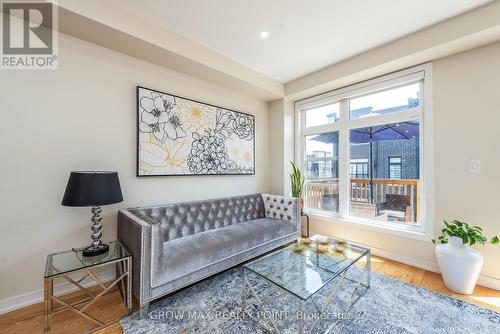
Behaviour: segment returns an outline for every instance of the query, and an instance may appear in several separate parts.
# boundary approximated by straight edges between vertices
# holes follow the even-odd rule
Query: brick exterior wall
[[[389,178],[389,157],[402,157],[402,179],[419,179],[419,143],[418,138],[412,138],[407,140],[397,140],[377,141],[373,142],[373,147],[374,169],[373,167],[374,178]],[[364,144],[357,144],[351,145],[350,159],[369,159],[369,143]],[[368,168],[368,173],[370,173],[370,168]]]

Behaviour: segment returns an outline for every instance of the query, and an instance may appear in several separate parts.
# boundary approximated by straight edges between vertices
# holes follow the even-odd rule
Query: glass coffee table
[[[291,307],[298,307],[291,313],[296,323],[298,333],[304,333],[307,325],[307,333],[312,333],[320,320],[327,319],[323,313],[330,307],[336,296],[343,299],[338,308],[343,312],[347,312],[365,293],[370,286],[371,258],[371,253],[369,249],[338,239],[316,235],[310,238],[310,245],[299,242],[243,265],[243,284],[242,305],[243,311],[266,331],[271,332],[282,333],[281,328],[275,318],[276,310],[270,309],[280,296],[295,300]],[[247,303],[252,297],[255,301],[260,312],[270,315],[266,317],[267,324],[248,310]],[[313,317],[306,317],[307,310],[312,310],[317,314]],[[324,328],[321,333],[330,331],[337,322],[336,320],[325,332]],[[310,324],[305,323],[306,318],[311,318]]]

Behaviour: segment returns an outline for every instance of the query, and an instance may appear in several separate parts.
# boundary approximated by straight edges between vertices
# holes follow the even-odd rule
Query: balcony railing
[[[410,201],[410,211],[412,214],[411,221],[418,221],[419,207],[419,181],[414,179],[373,179],[373,202],[371,198],[370,179],[366,178],[352,178],[350,181],[350,198],[351,202],[366,203],[381,203],[386,201],[386,194],[409,195]],[[306,181],[304,188],[304,199],[306,209],[321,210],[337,212],[338,208],[339,179],[319,179]]]
[[[322,210],[336,212],[338,211],[338,203],[339,183],[339,179],[317,179],[305,181],[304,189],[304,200],[305,208],[309,209],[318,210]]]

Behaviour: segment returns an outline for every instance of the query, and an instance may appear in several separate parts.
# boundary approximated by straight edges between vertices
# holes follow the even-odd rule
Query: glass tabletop
[[[352,265],[370,253],[369,249],[338,239],[328,237],[316,236],[309,238],[312,242],[310,246],[305,246],[300,242],[272,253],[244,265],[245,268],[275,284],[304,300],[306,300],[346,270]],[[318,246],[324,253],[320,253],[315,250]],[[303,248],[301,252],[296,248],[300,247]],[[320,242],[329,243],[323,246]]]
[[[49,254],[47,258],[44,277],[49,278],[54,276],[72,272],[78,270],[115,261],[129,257],[129,253],[120,241],[117,240],[109,242],[109,251],[106,253],[101,255],[90,257],[83,257],[82,252],[83,248],[69,250],[57,253]]]

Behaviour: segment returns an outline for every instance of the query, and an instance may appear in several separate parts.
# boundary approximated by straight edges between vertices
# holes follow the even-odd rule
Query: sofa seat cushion
[[[228,258],[252,249],[252,248],[274,240],[297,232],[297,228],[290,222],[276,219],[263,218],[239,223],[190,235],[172,240],[163,243],[163,248],[159,257],[153,260],[151,283],[153,287],[159,286]]]

